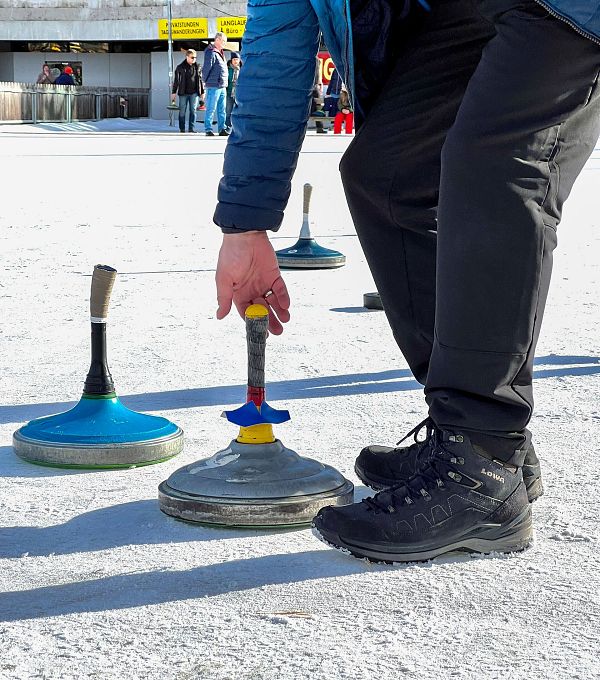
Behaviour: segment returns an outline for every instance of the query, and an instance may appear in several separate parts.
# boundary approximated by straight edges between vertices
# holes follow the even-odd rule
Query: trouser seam
[[[556,135],[546,164],[548,169],[548,177],[546,189],[543,199],[540,204],[540,208],[544,210],[548,200],[552,186],[552,180],[553,168],[556,179],[557,190],[560,179],[560,170],[557,159],[560,150],[559,143],[562,126],[560,123],[556,128]]]
[[[515,381],[525,366],[530,355],[535,338],[539,315],[540,291],[543,279],[544,255],[546,244],[545,233],[542,233],[539,257],[540,267],[536,290],[535,307],[535,312],[532,325],[530,339],[527,351],[519,367],[515,369],[509,383],[511,389],[516,396],[528,403],[530,416],[533,410],[533,403],[530,404],[526,399],[515,390],[514,385]],[[545,211],[544,207],[551,191],[553,182],[552,165],[555,169],[556,194],[559,190],[560,176],[560,169],[557,160],[556,160],[560,151],[559,143],[562,124],[558,124],[555,139],[548,160],[548,177],[546,190],[544,199],[539,208],[540,218],[544,231],[548,228],[544,221],[542,213]]]
[[[408,297],[411,321],[413,325],[419,332],[421,334],[415,314],[414,303],[413,296],[408,268],[408,260],[404,229],[400,227],[401,245],[402,256],[404,261],[404,274],[406,282],[406,286],[408,291]],[[399,226],[393,216],[392,209],[392,189],[393,183],[392,181],[388,193],[388,212],[390,221],[397,227]]]

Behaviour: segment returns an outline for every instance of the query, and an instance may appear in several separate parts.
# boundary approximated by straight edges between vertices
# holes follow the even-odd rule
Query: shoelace
[[[399,506],[412,504],[416,501],[430,498],[429,490],[445,486],[444,479],[449,477],[456,483],[461,483],[463,476],[456,467],[464,464],[464,459],[456,456],[444,449],[441,442],[440,431],[434,426],[432,434],[431,450],[426,465],[412,476],[408,480],[381,492],[372,497],[363,499],[364,503],[373,510],[394,513]]]
[[[406,434],[403,438],[396,443],[397,447],[412,435],[416,444],[425,444],[429,442],[436,429],[435,425],[430,417],[427,417]],[[426,429],[426,435],[424,439],[420,440],[418,439],[420,432],[424,429]]]

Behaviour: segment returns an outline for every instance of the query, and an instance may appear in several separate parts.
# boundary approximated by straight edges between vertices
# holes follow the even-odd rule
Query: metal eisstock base
[[[327,505],[343,505],[353,502],[353,485],[333,468],[311,459],[300,456],[277,440],[268,444],[242,444],[234,439],[227,448],[210,457],[180,468],[159,486],[160,509],[167,514],[187,521],[236,527],[270,527],[308,524],[320,509]]]

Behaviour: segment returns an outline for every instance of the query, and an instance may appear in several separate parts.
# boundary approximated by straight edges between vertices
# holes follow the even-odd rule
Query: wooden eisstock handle
[[[247,308],[245,314],[247,345],[248,373],[247,402],[252,400],[259,409],[265,399],[265,354],[269,312],[263,305],[255,304]]]
[[[92,279],[90,299],[90,311],[92,323],[105,323],[107,319],[109,302],[117,271],[113,268],[107,265],[96,265],[93,272]]]
[[[313,188],[310,183],[304,183],[303,204],[303,218],[302,225],[299,237],[302,239],[311,239],[311,236],[309,222],[309,211],[310,201],[312,193]]]

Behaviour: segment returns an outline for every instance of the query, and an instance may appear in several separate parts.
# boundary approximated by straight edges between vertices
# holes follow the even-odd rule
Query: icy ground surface
[[[551,293],[536,365],[537,412],[531,424],[545,474],[546,495],[534,505],[535,546],[519,556],[478,558],[454,556],[419,565],[387,567],[369,565],[327,548],[306,529],[287,532],[220,530],[178,523],[158,511],[157,485],[177,468],[225,448],[237,430],[218,415],[244,400],[245,338],[239,317],[215,321],[214,269],[220,234],[211,221],[225,140],[173,133],[164,123],[114,121],[95,125],[1,126],[0,297],[0,476],[0,678],[75,678],[167,680],[328,680],[467,679],[600,678],[599,385],[598,311],[600,264],[600,147],[587,165],[565,210]],[[361,296],[374,288],[345,206],[337,166],[348,139],[310,133],[303,147],[284,227],[274,240],[277,249],[292,244],[299,233],[303,182],[313,183],[312,230],[319,243],[345,252],[348,265],[336,271],[288,272],[293,318],[282,337],[268,340],[267,365],[270,403],[291,410],[292,421],[275,429],[286,445],[335,466],[356,483],[358,498],[367,494],[353,474],[354,455],[368,442],[393,443],[425,416],[423,397],[395,346],[383,314],[364,310]],[[185,452],[168,463],[121,472],[78,472],[31,466],[13,455],[11,433],[29,419],[64,410],[78,399],[89,363],[88,302],[91,270],[96,263],[109,263],[120,271],[113,293],[109,327],[109,359],[119,394],[130,407],[167,416],[186,430]]]

